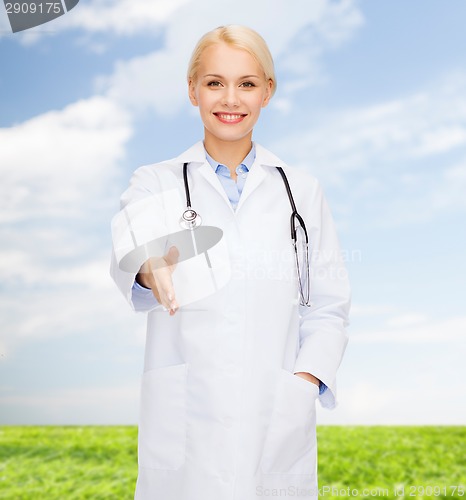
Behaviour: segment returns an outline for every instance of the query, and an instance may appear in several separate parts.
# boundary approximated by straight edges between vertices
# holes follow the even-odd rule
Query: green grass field
[[[319,486],[323,498],[457,498],[466,500],[466,427],[341,427],[319,426],[318,431],[319,453]],[[137,470],[137,428],[131,427],[13,427],[0,428],[0,498],[14,500],[133,499]],[[277,494],[276,498],[290,498],[289,494]]]

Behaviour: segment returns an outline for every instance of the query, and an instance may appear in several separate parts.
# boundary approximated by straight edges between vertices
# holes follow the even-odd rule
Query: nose
[[[229,86],[227,87],[226,87],[223,95],[222,104],[223,104],[229,107],[238,107],[240,103],[239,100],[238,89],[234,86]]]

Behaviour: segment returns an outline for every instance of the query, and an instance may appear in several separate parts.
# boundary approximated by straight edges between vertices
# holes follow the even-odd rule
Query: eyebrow
[[[215,74],[207,74],[202,77],[204,78],[210,77],[221,78],[225,78],[221,75]],[[261,78],[257,75],[244,75],[246,76],[242,76],[239,78],[240,80],[250,78]]]

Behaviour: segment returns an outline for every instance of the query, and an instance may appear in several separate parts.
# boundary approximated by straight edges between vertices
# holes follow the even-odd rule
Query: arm
[[[153,197],[155,204],[156,200],[155,196],[159,191],[159,184],[158,180],[151,170],[145,166],[136,170],[131,178],[129,187],[122,195],[120,201],[120,212],[117,214],[112,222],[112,230],[113,244],[110,269],[111,276],[126,299],[132,308],[136,311],[146,312],[161,306],[150,289],[145,288],[136,282],[136,272],[130,272],[120,269],[115,250],[120,242],[115,240],[123,240],[125,236],[124,230],[119,231],[119,227],[115,228],[115,221],[122,213],[125,208]],[[117,219],[124,221],[124,216]]]
[[[310,254],[311,278],[311,307],[300,306],[300,346],[293,373],[303,372],[311,374],[328,388],[319,395],[322,406],[332,409],[336,403],[336,373],[344,353],[348,341],[345,328],[348,324],[348,316],[350,305],[350,293],[349,284],[333,220],[321,189],[317,186],[310,209],[306,217],[311,245]]]
[[[175,296],[175,292],[172,279],[172,274],[178,261],[179,253],[177,246],[171,246],[166,254],[162,257],[149,257],[141,266],[138,273],[135,278],[134,289],[150,290],[157,302],[163,305],[168,310],[170,315],[174,315],[178,309],[178,305]]]
[[[146,288],[137,283],[136,279],[136,273],[130,273],[122,271],[118,266],[113,250],[111,260],[110,273],[113,279],[124,296],[134,311],[139,312],[147,312],[157,307],[161,307],[154,295],[151,289]]]

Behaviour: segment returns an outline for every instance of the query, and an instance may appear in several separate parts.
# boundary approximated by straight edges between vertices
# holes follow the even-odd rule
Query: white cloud
[[[135,36],[143,34],[156,35],[160,33],[168,19],[175,14],[179,8],[191,0],[91,0],[86,2],[82,1],[68,13],[48,23],[14,35],[16,40],[26,45],[30,45],[38,42],[45,36],[56,35],[63,31],[78,30],[87,34],[113,34],[119,36]],[[12,32],[6,16],[0,16],[0,37],[3,32]]]
[[[99,194],[112,173],[116,173],[118,162],[124,158],[125,151],[124,147],[132,132],[128,115],[109,99],[98,96],[69,105],[60,111],[51,111],[9,128],[0,129],[0,171],[2,176],[0,210],[2,222],[11,222],[36,217],[78,215],[84,211],[88,201]]]
[[[179,8],[191,0],[94,0],[89,2],[82,2],[63,18],[62,29],[76,28],[93,33],[113,33],[117,35],[138,35],[142,32],[153,33],[154,29],[162,27],[170,17],[174,15]]]
[[[455,320],[439,322],[436,326],[439,331],[444,327],[444,342],[430,342],[423,339],[415,342],[393,342],[387,338],[373,343],[354,341],[354,336],[350,334],[350,342],[337,378],[337,395],[339,403],[335,411],[330,412],[318,407],[318,424],[357,425],[460,425],[466,420],[466,408],[463,397],[466,368],[463,362],[464,355],[465,339],[452,340],[448,333],[448,328],[455,328]],[[464,328],[466,317],[457,323]],[[423,327],[430,322],[426,318]],[[400,331],[407,328],[399,327]]]
[[[166,26],[175,36],[176,43],[181,45],[185,39],[189,47],[203,33],[220,24],[246,24],[268,34],[269,43],[277,55],[286,51],[290,38],[299,36],[301,41],[318,50],[324,45],[334,47],[338,46],[352,35],[355,29],[363,24],[363,17],[354,0],[315,0],[311,3],[301,0],[297,0],[292,5],[284,0],[277,0],[272,4],[265,0],[259,0],[253,3],[242,0],[226,0],[222,2],[182,0],[94,0],[84,4],[80,4],[69,14],[59,19],[60,23],[57,29],[78,28],[86,32],[104,32],[122,35],[139,35],[143,33],[153,33],[155,29]],[[311,27],[303,33],[300,30]]]
[[[344,405],[346,414],[348,419],[364,417],[363,418],[367,419],[375,416],[391,405],[392,402],[396,400],[399,395],[396,387],[388,389],[379,387],[368,381],[367,382],[359,381],[345,391],[341,391],[340,404]]]
[[[458,342],[466,342],[466,317],[454,317],[439,321],[433,320],[422,315],[414,314],[395,317],[388,321],[387,326],[389,327],[366,333],[352,333],[350,342],[359,343],[426,343],[437,342],[441,343]]]
[[[16,249],[14,250],[4,250],[0,252],[0,276],[3,283],[13,282],[19,276],[26,278],[27,281],[32,278],[33,282],[37,280],[37,268],[31,260],[30,253],[23,250]]]
[[[422,156],[444,152],[453,149],[466,143],[466,128],[459,123],[452,125],[441,125],[434,130],[426,130],[420,138],[418,145],[414,146],[413,151],[414,155]]]
[[[354,0],[314,0],[310,3],[305,0],[296,0],[291,4],[285,0],[275,0],[273,4],[266,0],[258,0],[252,3],[245,0],[225,0],[219,3],[208,0],[91,0],[87,2],[81,2],[69,13],[54,20],[48,24],[46,30],[41,26],[17,34],[16,39],[25,44],[32,44],[40,41],[44,34],[51,35],[65,31],[74,30],[81,34],[81,42],[87,43],[93,50],[104,50],[105,43],[95,41],[93,35],[108,34],[122,36],[159,35],[165,31],[168,33],[167,40],[175,41],[177,46],[183,45],[192,48],[196,40],[205,32],[219,25],[228,24],[245,24],[257,29],[267,39],[275,56],[287,55],[286,59],[299,53],[306,58],[305,65],[309,63],[309,55],[318,55],[322,49],[337,47],[351,36],[355,30],[363,24],[363,17]],[[288,53],[291,39],[296,39],[300,45]]]
[[[446,382],[445,380],[425,378],[428,374],[427,370],[421,372],[423,378],[414,377],[409,379],[398,379],[394,373],[391,388],[379,383],[375,375],[371,381],[362,381],[346,385],[340,390],[338,406],[334,412],[329,412],[318,407],[318,414],[317,423],[323,425],[450,425],[463,425],[466,418],[466,408],[458,396],[463,390],[460,382],[456,380]],[[449,401],[448,407],[444,405],[444,401]]]
[[[11,27],[9,23],[8,18],[5,11],[4,13],[3,10],[0,15],[0,38],[5,35],[11,33]]]
[[[286,138],[279,146],[280,150],[296,151],[296,162],[311,164],[318,176],[327,178],[328,170],[342,174],[376,169],[380,175],[389,163],[392,167],[389,174],[393,175],[393,170],[402,172],[408,166],[406,162],[459,148],[466,145],[466,74],[458,77],[458,85],[452,88],[449,79],[435,86],[430,90],[401,99],[360,108],[349,109],[332,113],[321,119],[318,128],[310,128]]]
[[[463,161],[445,170],[437,189],[432,194],[430,200],[427,201],[435,210],[454,209],[466,209],[466,156]]]
[[[133,341],[142,349],[145,337],[145,315],[134,313],[110,278],[108,269],[109,265],[107,260],[98,260],[55,269],[52,262],[43,263],[34,277],[38,280],[33,283],[24,281],[28,276],[27,268],[22,270],[16,287],[8,282],[4,283],[10,291],[10,296],[2,295],[0,322],[1,339],[0,354],[11,358],[20,347],[29,343],[40,342],[48,339],[78,336],[82,338],[108,337],[112,344],[120,340],[129,346]],[[131,332],[131,343],[127,333]]]
[[[178,50],[161,50],[147,55],[131,59],[130,61],[117,63],[114,74],[107,78],[102,77],[97,80],[98,89],[105,91],[109,98],[135,113],[152,109],[162,116],[172,116],[178,114],[183,105],[188,103],[187,89],[185,74],[188,57],[187,53],[181,56]]]
[[[364,22],[364,18],[362,12],[356,7],[358,3],[351,0],[344,0],[338,3],[334,2],[327,5],[328,8],[326,13],[318,24],[318,30],[327,41],[335,47],[347,40],[354,34],[354,31],[362,26]]]
[[[362,23],[362,16],[352,0],[344,0],[337,3],[326,0],[319,0],[311,3],[300,0],[291,5],[284,0],[275,2],[272,9],[269,1],[263,0],[252,3],[245,0],[231,0],[213,3],[209,0],[200,0],[180,7],[176,15],[168,19],[165,29],[163,47],[152,53],[117,64],[114,74],[108,77],[100,77],[97,81],[97,88],[133,111],[140,111],[149,107],[163,115],[176,115],[184,105],[188,104],[185,77],[188,61],[193,47],[202,34],[222,24],[246,24],[257,30],[267,41],[278,65],[283,66],[286,76],[277,108],[287,110],[291,105],[290,96],[299,89],[321,79],[318,60],[324,50],[334,48],[350,37]]]
[[[316,118],[318,126],[304,127],[274,142],[274,150],[291,164],[311,171],[334,196],[332,206],[339,217],[340,224],[345,227],[356,209],[364,211],[366,224],[390,227],[429,221],[438,214],[465,209],[466,169],[466,73],[455,73],[430,83],[426,88],[412,95],[363,107],[335,111]]]
[[[133,385],[127,384],[117,386],[107,386],[79,388],[71,388],[56,390],[43,390],[33,393],[19,394],[4,390],[0,398],[0,404],[3,409],[2,424],[27,425],[61,425],[65,424],[70,425],[133,425],[137,422],[139,397],[139,385],[135,382]],[[112,407],[111,412],[105,410]]]
[[[385,315],[391,313],[395,311],[395,306],[388,304],[352,304],[351,309],[351,317],[367,317]]]
[[[150,108],[162,115],[176,115],[184,105],[188,104],[186,93],[185,73],[191,51],[201,35],[219,25],[228,24],[245,24],[259,31],[267,41],[276,60],[277,66],[282,69],[283,79],[280,83],[280,100],[275,108],[286,111],[293,105],[291,97],[298,90],[324,79],[319,61],[324,51],[334,49],[350,38],[363,22],[363,17],[354,0],[316,0],[310,3],[305,0],[297,0],[291,5],[285,0],[278,0],[271,5],[268,0],[261,0],[252,3],[247,0],[227,0],[222,2],[178,0],[96,0],[86,3],[80,3],[68,14],[54,21],[50,26],[52,33],[78,28],[85,38],[81,38],[77,43],[88,45],[93,52],[105,51],[105,43],[91,35],[98,33],[111,33],[128,36],[149,35],[163,35],[162,47],[152,53],[117,63],[114,74],[97,78],[95,87],[116,102],[136,112]],[[34,43],[41,39],[42,33],[38,27],[17,38],[25,43]]]
[[[0,279],[7,291],[2,293],[0,328],[2,332],[1,348],[3,355],[10,356],[20,346],[29,341],[80,334],[85,335],[100,328],[104,329],[113,323],[115,330],[129,323],[130,308],[127,317],[115,304],[121,299],[109,276],[109,247],[102,252],[102,240],[110,240],[110,228],[106,239],[99,234],[98,225],[110,220],[111,214],[118,206],[117,180],[120,175],[120,162],[125,158],[125,146],[132,133],[132,126],[129,115],[108,98],[97,96],[71,104],[60,111],[50,111],[7,129],[0,129],[1,221]]]
[[[404,314],[390,318],[387,322],[387,326],[395,328],[406,327],[410,327],[416,325],[425,324],[430,319],[426,315],[417,313],[411,313],[409,314]]]
[[[78,288],[84,286],[98,290],[103,294],[112,288],[108,273],[109,260],[107,256],[99,258],[87,259],[83,262],[73,262],[69,259],[59,266],[54,265],[54,259],[47,253],[43,254],[38,241],[33,238],[37,247],[35,252],[29,252],[24,249],[0,251],[0,277],[3,284],[11,286],[15,283],[19,283],[23,286],[31,286],[58,287],[64,285]],[[67,246],[65,241],[63,246]]]

